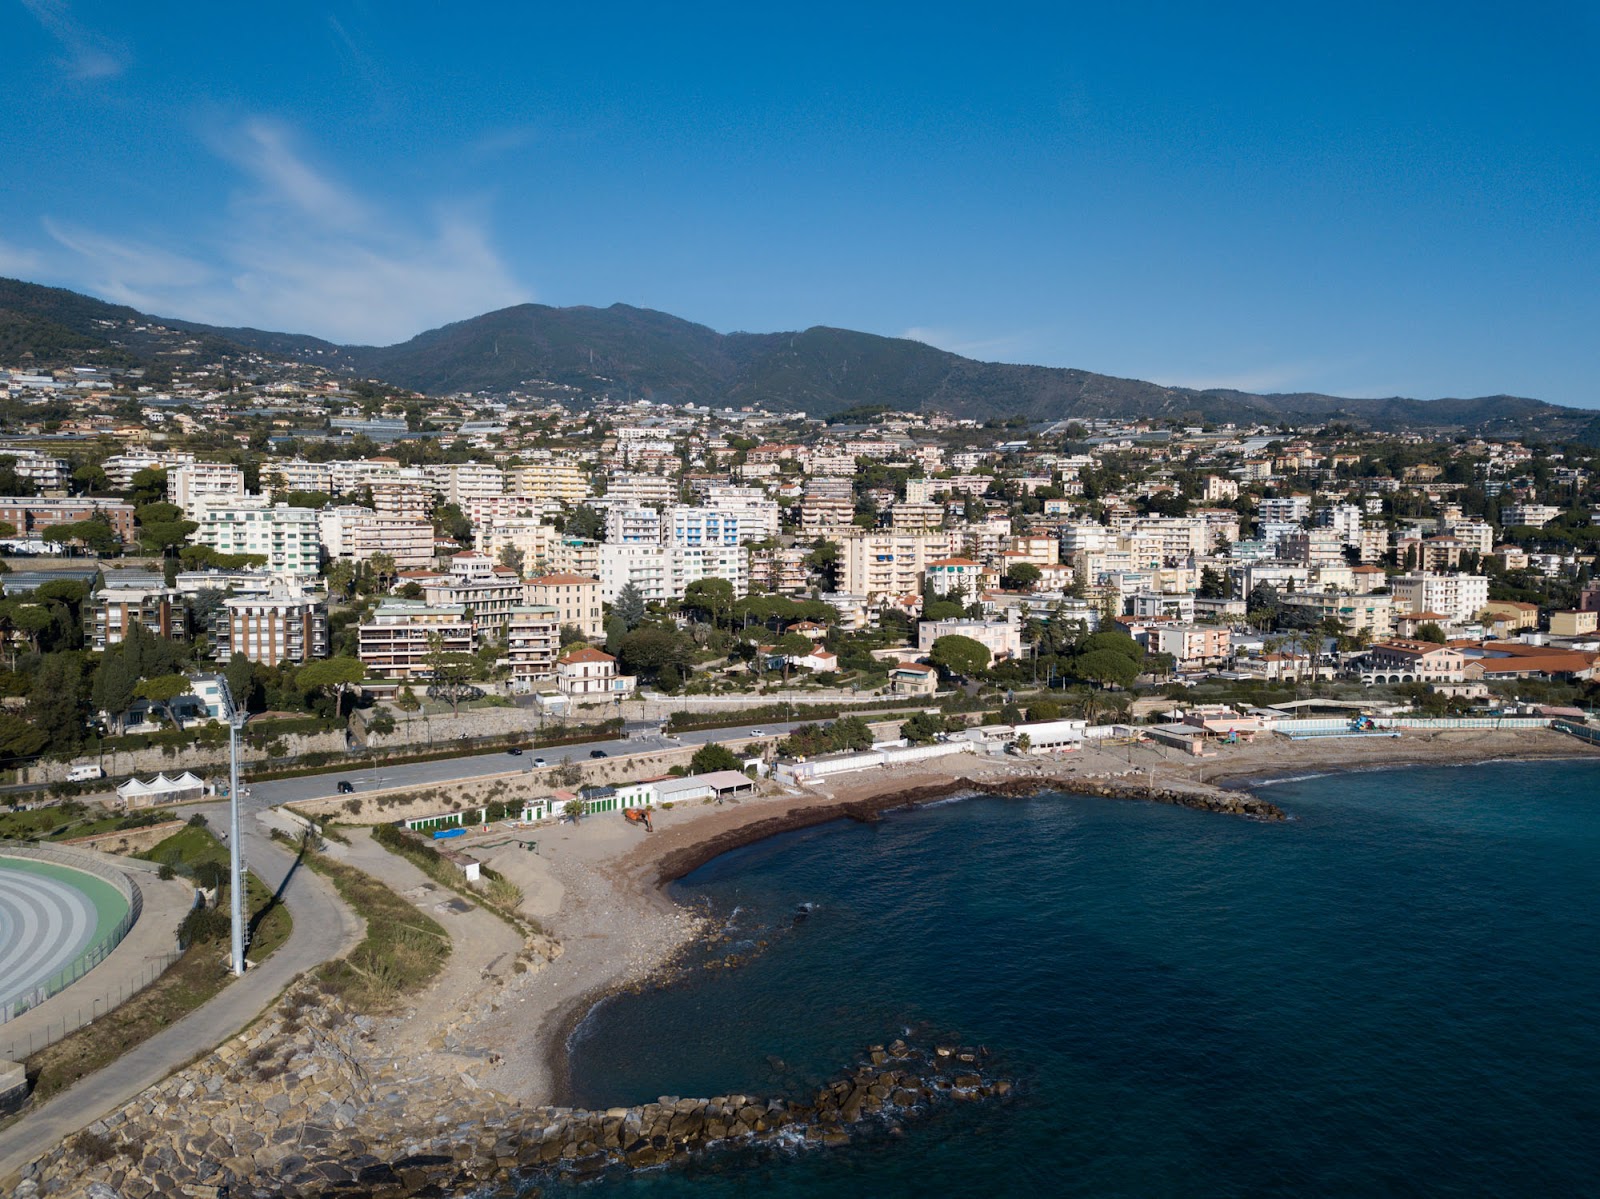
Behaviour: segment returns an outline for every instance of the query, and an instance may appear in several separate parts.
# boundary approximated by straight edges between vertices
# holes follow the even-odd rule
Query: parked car
[[[354,788],[353,784],[347,780],[339,780],[337,784],[337,791],[341,794],[348,794],[353,792]]]
[[[589,757],[592,759],[599,759],[606,758],[608,755],[605,750],[595,749],[590,752]]]
[[[507,749],[507,754],[513,756],[521,756],[524,752],[522,748],[514,746]]]

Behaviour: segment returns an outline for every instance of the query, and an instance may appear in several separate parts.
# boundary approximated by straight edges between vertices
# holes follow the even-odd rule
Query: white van
[[[95,764],[75,765],[68,771],[67,782],[81,782],[97,780],[105,777],[105,770],[99,765]]]

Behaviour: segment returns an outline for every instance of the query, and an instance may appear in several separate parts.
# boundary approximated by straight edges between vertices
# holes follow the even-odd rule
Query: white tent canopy
[[[120,802],[130,807],[154,806],[201,798],[206,794],[206,785],[203,779],[191,772],[186,771],[172,778],[160,772],[148,782],[133,777],[116,788]]]

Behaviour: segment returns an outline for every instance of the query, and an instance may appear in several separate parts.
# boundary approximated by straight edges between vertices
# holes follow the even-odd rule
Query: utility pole
[[[219,690],[229,727],[230,767],[229,799],[230,815],[229,847],[230,855],[231,972],[237,977],[245,972],[245,928],[243,912],[243,886],[240,828],[239,733],[249,715],[238,711],[226,679],[219,679]]]

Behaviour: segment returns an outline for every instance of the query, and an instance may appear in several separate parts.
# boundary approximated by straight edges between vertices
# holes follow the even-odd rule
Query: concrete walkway
[[[289,941],[241,980],[229,985],[211,1001],[87,1079],[49,1101],[0,1134],[0,1186],[6,1186],[19,1171],[68,1136],[115,1110],[175,1071],[245,1028],[282,993],[295,977],[352,948],[364,933],[362,921],[347,909],[329,882],[305,867],[297,867],[295,856],[263,835],[246,830],[242,844],[250,867],[268,886],[283,887],[283,899],[295,923]],[[226,827],[226,808],[220,816],[209,812],[213,828]]]
[[[194,904],[195,892],[192,884],[177,879],[160,881],[153,865],[148,872],[113,859],[142,894],[142,912],[121,943],[98,966],[56,996],[0,1026],[0,1059],[19,1061],[108,1012],[156,978],[177,956],[177,928]]]

